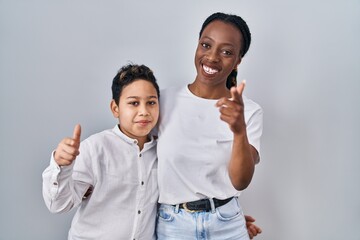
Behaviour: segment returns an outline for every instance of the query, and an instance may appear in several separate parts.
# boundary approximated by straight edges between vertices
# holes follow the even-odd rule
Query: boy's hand
[[[55,152],[54,157],[54,158],[56,162],[59,166],[66,166],[71,164],[76,158],[79,154],[80,141],[81,131],[81,125],[77,124],[74,129],[72,138],[64,138],[59,144]]]
[[[256,236],[262,232],[262,231],[258,226],[254,224],[255,220],[254,218],[248,215],[245,215],[246,224],[248,231],[248,232],[250,239],[252,239]]]

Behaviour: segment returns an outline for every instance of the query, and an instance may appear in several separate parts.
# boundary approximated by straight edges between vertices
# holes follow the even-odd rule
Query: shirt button
[[[142,154],[140,152],[139,157],[142,157]]]
[[[53,185],[57,186],[59,184],[57,182],[53,182]]]
[[[138,214],[142,213],[140,212],[142,211],[138,210]]]
[[[141,181],[141,185],[144,185],[144,183],[145,182]]]

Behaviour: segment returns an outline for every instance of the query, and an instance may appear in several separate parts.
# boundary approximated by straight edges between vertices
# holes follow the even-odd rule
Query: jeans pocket
[[[173,221],[174,217],[174,209],[172,207],[168,207],[163,205],[161,205],[158,211],[158,217],[159,221],[162,221],[169,222]]]
[[[216,213],[219,220],[225,221],[229,221],[233,219],[243,215],[242,209],[241,208],[236,198],[234,198],[228,203],[216,209]]]

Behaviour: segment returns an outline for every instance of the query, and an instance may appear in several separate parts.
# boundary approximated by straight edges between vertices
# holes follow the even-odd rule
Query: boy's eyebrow
[[[150,95],[152,96],[147,96],[146,98],[150,99],[153,98],[157,98],[155,99],[159,98],[155,95]],[[133,98],[138,99],[142,97],[136,96],[130,96],[126,98],[129,99]]]

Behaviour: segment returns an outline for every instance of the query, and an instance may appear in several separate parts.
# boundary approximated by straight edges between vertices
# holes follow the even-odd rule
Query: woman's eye
[[[206,43],[201,43],[201,46],[207,49],[210,48],[210,45]]]
[[[223,54],[228,55],[228,56],[232,55],[232,52],[227,50],[223,50]]]

